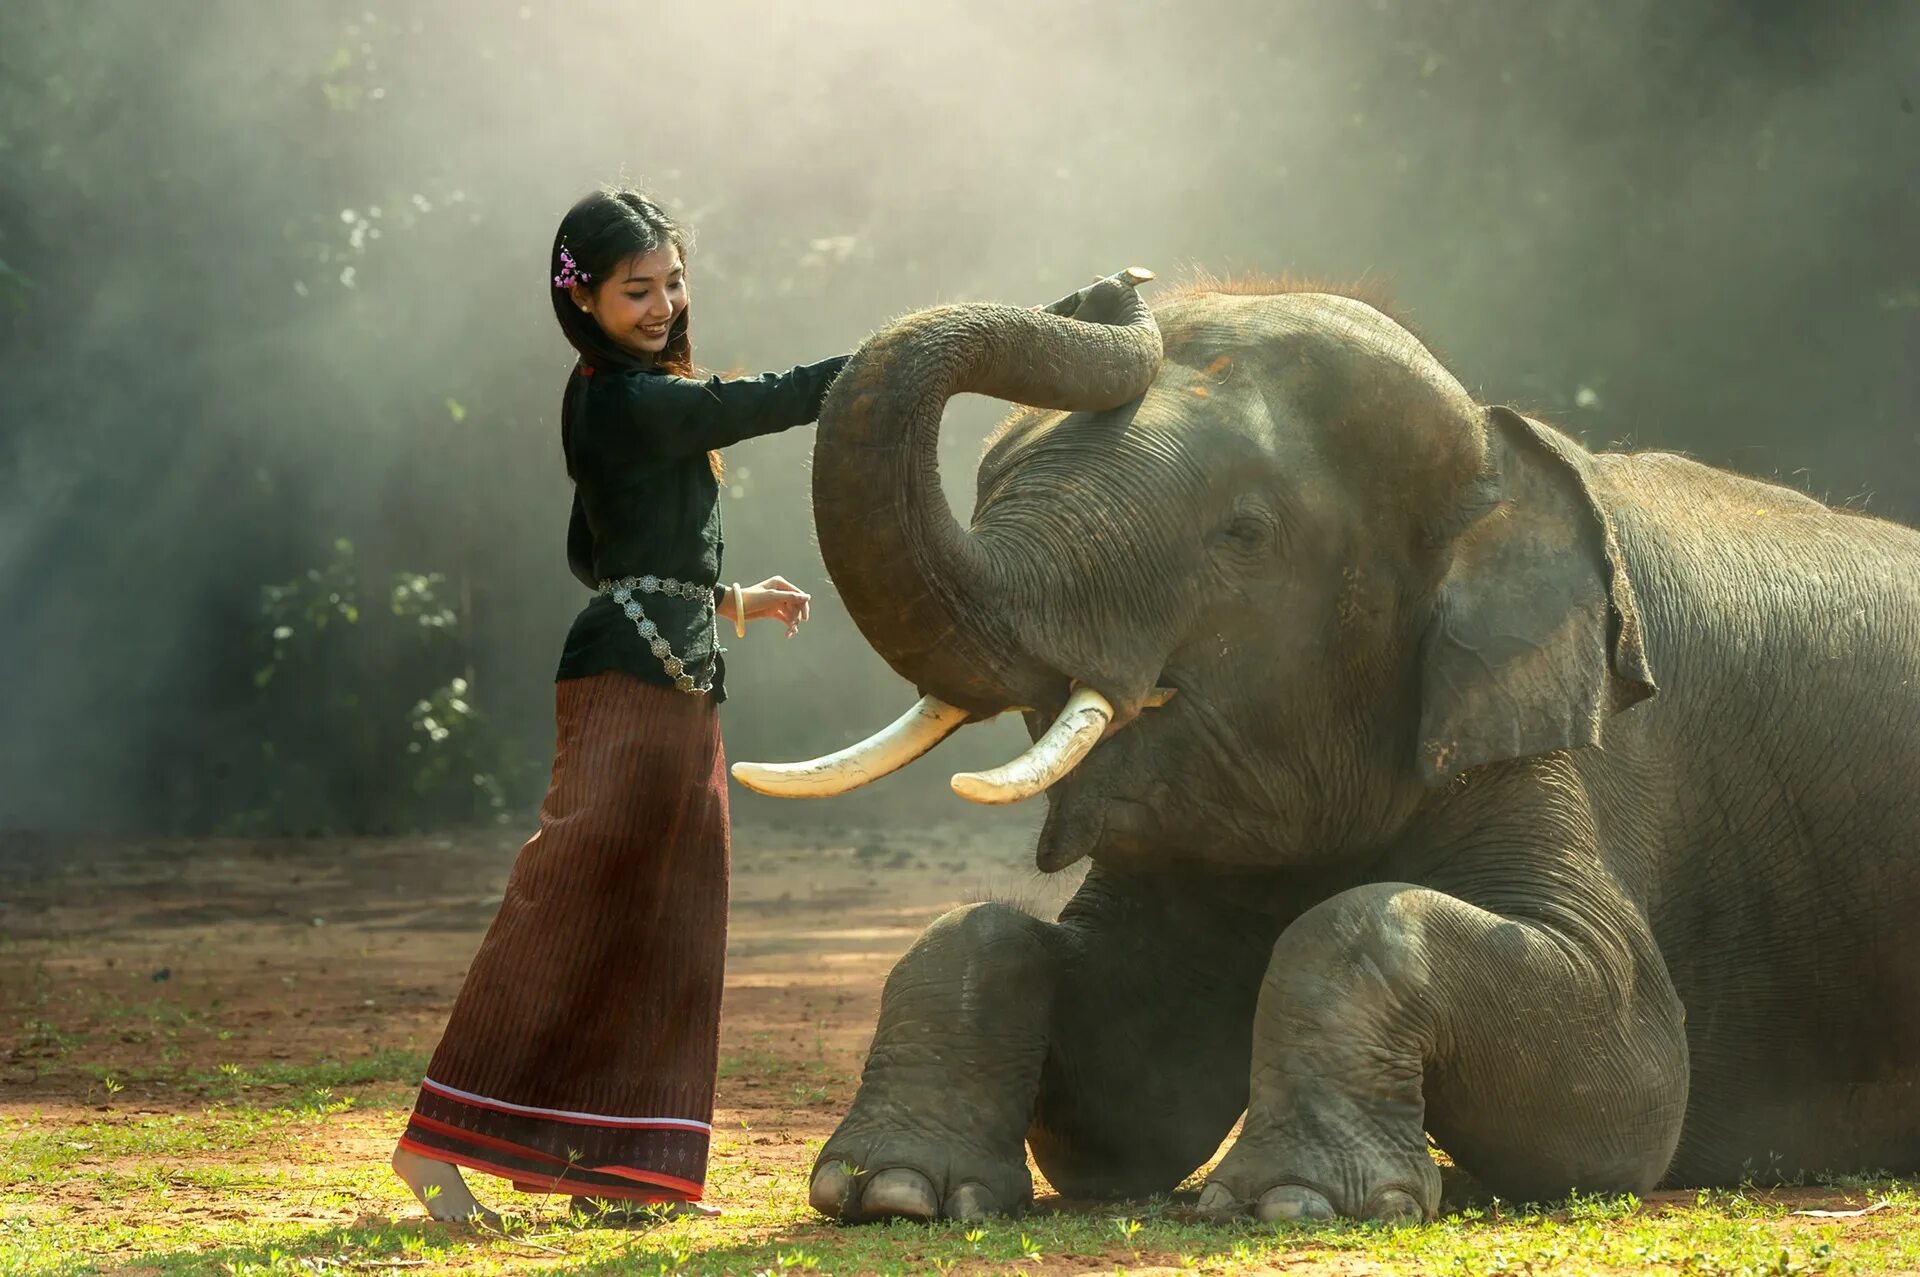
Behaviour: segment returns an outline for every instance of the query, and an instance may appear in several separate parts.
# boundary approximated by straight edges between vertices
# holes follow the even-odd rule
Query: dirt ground
[[[180,1035],[181,1067],[362,1054],[384,1048],[431,1049],[472,954],[498,905],[520,836],[484,832],[459,836],[297,841],[68,842],[14,837],[0,850],[0,1107],[94,1102],[102,1097],[95,1079],[45,1064],[48,1051],[21,1040],[23,1019],[107,1028],[130,1007],[157,1006],[211,1032]],[[767,1052],[825,1061],[839,1074],[855,1069],[865,1049],[885,972],[925,925],[954,904],[985,898],[1013,899],[1049,913],[1077,884],[1077,873],[1040,877],[1023,842],[935,825],[907,832],[736,828],[722,1056]],[[134,1070],[151,1055],[152,1031],[132,1026],[89,1050],[88,1064]],[[751,1106],[751,1096],[722,1085],[720,1103]],[[117,1103],[169,1098],[132,1090]]]
[[[167,1079],[433,1048],[468,962],[498,904],[521,835],[503,831],[432,837],[274,841],[73,841],[15,836],[0,845],[0,1118],[62,1122],[204,1109],[204,1087],[170,1085]],[[1049,911],[1074,887],[1078,875],[1038,876],[1024,840],[954,825],[895,831],[737,827],[716,1128],[750,1131],[754,1174],[805,1177],[810,1142],[825,1138],[850,1098],[888,968],[932,918],[968,899],[1012,898]],[[340,1147],[341,1158],[384,1158],[386,1147]]]

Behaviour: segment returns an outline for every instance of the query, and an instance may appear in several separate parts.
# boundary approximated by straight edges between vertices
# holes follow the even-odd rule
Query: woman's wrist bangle
[[[731,586],[735,609],[734,624],[737,637],[743,638],[745,630],[744,599],[739,583],[735,582]]]

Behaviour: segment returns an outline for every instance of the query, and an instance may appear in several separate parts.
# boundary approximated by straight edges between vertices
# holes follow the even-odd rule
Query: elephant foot
[[[817,1212],[847,1222],[867,1222],[895,1218],[924,1220],[947,1219],[973,1222],[1001,1212],[993,1194],[980,1183],[964,1182],[942,1201],[931,1179],[917,1170],[896,1167],[876,1173],[861,1184],[859,1175],[843,1165],[821,1167],[813,1177],[808,1200]]]
[[[1339,1138],[1314,1141],[1276,1125],[1267,1129],[1245,1131],[1210,1177],[1195,1208],[1203,1216],[1219,1219],[1249,1214],[1262,1221],[1306,1223],[1342,1217],[1391,1224],[1416,1223],[1435,1218],[1441,1199],[1441,1175],[1422,1141],[1415,1147],[1400,1147],[1377,1130],[1354,1130]]]
[[[1324,1194],[1300,1184],[1282,1184],[1268,1190],[1249,1205],[1222,1183],[1209,1181],[1197,1204],[1197,1212],[1208,1219],[1227,1219],[1248,1213],[1263,1223],[1313,1223],[1337,1218],[1337,1212]],[[1403,1189],[1389,1187],[1369,1197],[1358,1218],[1388,1224],[1419,1223],[1431,1216],[1412,1195]]]
[[[815,1165],[809,1189],[809,1203],[821,1214],[845,1223],[868,1223],[892,1218],[977,1220],[996,1215],[1022,1215],[1032,1200],[1032,1179],[1023,1158],[996,1158],[936,1143],[933,1138],[902,1133],[861,1136],[843,1129],[827,1143]]]

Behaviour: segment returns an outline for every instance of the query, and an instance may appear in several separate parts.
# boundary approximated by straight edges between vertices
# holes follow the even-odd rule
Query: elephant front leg
[[[1495,914],[1434,890],[1389,882],[1346,891],[1303,915],[1278,940],[1257,1008],[1249,1106],[1243,1131],[1201,1194],[1201,1211],[1220,1216],[1251,1208],[1261,1219],[1433,1217],[1439,1205],[1439,1176],[1424,1139],[1429,1129],[1460,1164],[1504,1197],[1530,1201],[1580,1191],[1646,1191],[1660,1179],[1678,1141],[1688,1089],[1682,1012],[1645,927],[1621,901],[1594,906],[1600,919],[1539,921]]]
[[[888,975],[873,1043],[854,1104],[815,1162],[809,1200],[819,1212],[851,1222],[891,1217],[964,1219],[1024,1210],[1033,1194],[1024,1141],[1044,1062],[1055,977],[1047,924],[1009,906],[985,902],[955,910],[934,922]]]

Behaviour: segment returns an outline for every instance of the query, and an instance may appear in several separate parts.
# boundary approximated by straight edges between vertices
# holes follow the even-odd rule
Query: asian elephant
[[[1148,308],[1133,270],[1041,311],[968,303],[911,314],[866,342],[828,395],[815,444],[814,509],[824,561],[864,637],[925,699],[881,736],[821,761],[735,772],[767,792],[827,795],[906,763],[962,723],[1022,709],[1036,745],[1006,767],[953,780],[981,802],[1046,795],[1036,863],[1049,872],[1090,856],[1085,883],[1052,923],[993,902],[957,909],[932,924],[890,974],[858,1095],[812,1171],[813,1206],[845,1221],[1020,1212],[1033,1194],[1024,1145],[1055,1188],[1070,1196],[1143,1196],[1172,1189],[1210,1158],[1244,1111],[1245,1125],[1199,1197],[1203,1215],[1431,1219],[1440,1188],[1426,1133],[1491,1190],[1515,1201],[1839,1170],[1920,1171],[1920,533],[1667,453],[1595,453],[1521,411],[1479,404],[1410,331],[1360,299],[1282,285],[1195,285]],[[944,404],[964,391],[1024,404],[988,442],[971,526],[962,528],[940,493],[935,452]]]

